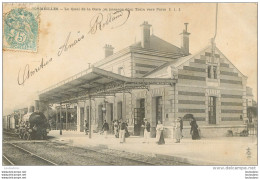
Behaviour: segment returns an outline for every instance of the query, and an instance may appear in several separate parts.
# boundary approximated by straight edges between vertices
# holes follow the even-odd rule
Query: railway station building
[[[52,104],[65,105],[75,105],[77,112],[77,131],[84,132],[85,121],[88,121],[91,126],[91,131],[96,132],[101,131],[104,120],[108,122],[112,134],[114,119],[128,122],[128,129],[131,134],[137,136],[142,136],[142,130],[141,126],[144,118],[151,122],[151,137],[155,137],[155,130],[158,120],[162,122],[165,128],[165,135],[169,137],[173,137],[173,130],[174,122],[177,117],[182,117],[186,114],[193,114],[200,128],[202,136],[224,136],[227,130],[242,130],[247,119],[247,98],[246,91],[247,77],[242,74],[225,56],[217,47],[214,41],[196,54],[190,54],[189,49],[189,34],[186,23],[181,35],[182,43],[180,48],[154,35],[151,35],[151,26],[147,21],[140,25],[142,36],[141,41],[131,45],[115,53],[112,45],[105,45],[104,49],[105,53],[105,58],[97,62],[87,69],[55,85],[40,92],[39,97],[40,105],[48,105]],[[190,124],[184,118],[184,136],[189,136]]]

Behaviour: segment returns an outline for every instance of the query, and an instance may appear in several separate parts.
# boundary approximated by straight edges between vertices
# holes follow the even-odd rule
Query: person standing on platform
[[[105,138],[107,138],[107,134],[109,130],[109,126],[107,122],[106,121],[105,119],[102,129],[104,132]]]
[[[115,120],[113,126],[114,124],[114,134],[116,138],[119,138],[119,124],[117,120]]]
[[[164,128],[162,124],[161,125],[161,121],[158,121],[158,123],[156,129],[156,143],[159,145],[165,144],[165,142],[163,132]]]
[[[85,135],[88,135],[89,125],[86,119],[85,121]]]
[[[128,129],[128,123],[126,121],[125,125],[126,123],[125,134],[125,138],[131,137],[130,136]]]
[[[120,132],[119,133],[120,143],[124,143],[125,141],[125,136],[126,128],[126,124],[123,120],[122,123],[120,125]]]
[[[180,124],[181,138],[183,138],[184,137],[182,132],[183,128],[183,120],[180,116],[179,120],[180,118]]]
[[[146,120],[148,119],[144,118],[144,125],[143,123],[144,131],[144,139],[143,143],[149,143],[150,133],[150,123]]]
[[[199,140],[200,138],[199,131],[198,130],[198,126],[194,117],[192,115],[191,117],[191,123],[190,121],[191,128],[190,133],[192,136],[192,140]]]
[[[174,143],[180,143],[180,139],[182,138],[181,127],[181,121],[180,123],[181,119],[179,118],[177,118],[175,122],[175,136],[176,142]]]

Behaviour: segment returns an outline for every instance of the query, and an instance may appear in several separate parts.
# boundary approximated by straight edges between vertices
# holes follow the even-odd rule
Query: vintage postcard
[[[20,179],[30,178],[35,172],[18,167],[33,166],[170,166],[174,170],[176,166],[182,166],[184,171],[191,166],[212,166],[212,172],[236,171],[245,178],[258,176],[258,166],[257,63],[257,3],[2,3],[3,104],[2,109],[2,178],[18,177]],[[223,177],[233,178],[230,172]],[[64,178],[71,176],[65,174]]]

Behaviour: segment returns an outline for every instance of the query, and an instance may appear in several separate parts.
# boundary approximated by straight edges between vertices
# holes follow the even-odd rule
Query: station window
[[[208,65],[208,78],[213,79],[217,79],[218,75],[217,77],[217,66],[212,65]]]
[[[209,64],[208,69],[208,78],[211,78],[211,66]]]
[[[217,79],[217,66],[213,66],[213,73],[214,75],[213,74],[214,79]]]

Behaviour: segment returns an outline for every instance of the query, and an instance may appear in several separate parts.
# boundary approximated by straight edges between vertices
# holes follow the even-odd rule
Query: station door
[[[84,132],[84,109],[82,106],[80,109],[80,132]]]
[[[135,108],[134,111],[134,135],[136,136],[140,136],[141,134],[141,127],[143,123],[143,119],[145,116],[145,108]]]
[[[216,124],[216,97],[212,96],[210,96],[209,99],[208,108],[209,124]]]
[[[163,113],[162,115],[163,111],[163,101],[161,96],[157,96],[159,97],[156,97],[156,126],[158,123],[159,120],[162,124],[162,117]]]

